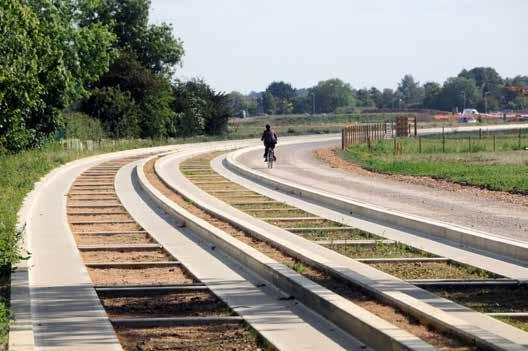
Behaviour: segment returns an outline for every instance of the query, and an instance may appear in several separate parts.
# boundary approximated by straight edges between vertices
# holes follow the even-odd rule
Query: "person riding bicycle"
[[[269,150],[274,150],[276,143],[277,145],[278,138],[276,132],[272,129],[271,128],[269,124],[267,124],[265,129],[260,140],[264,142],[265,150],[264,154],[265,162],[269,161],[268,160],[267,158]],[[277,161],[275,156],[273,161]]]

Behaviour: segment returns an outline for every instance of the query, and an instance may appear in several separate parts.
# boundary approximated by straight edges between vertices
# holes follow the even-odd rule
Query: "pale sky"
[[[447,77],[456,75],[464,68],[479,66],[493,66],[504,78],[520,74],[528,75],[528,0],[522,0],[257,0],[152,0],[151,19],[153,23],[166,22],[173,24],[175,35],[183,40],[186,53],[183,62],[183,67],[177,70],[176,76],[183,79],[202,77],[214,88],[226,92],[236,90],[244,93],[263,90],[274,80],[283,80],[298,88],[309,87],[321,80],[337,77],[349,83],[355,88],[375,86],[379,88],[394,88],[404,74],[410,73],[420,82],[432,81],[443,82]]]

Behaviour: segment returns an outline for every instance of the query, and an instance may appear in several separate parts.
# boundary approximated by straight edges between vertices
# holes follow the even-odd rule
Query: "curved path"
[[[472,193],[455,192],[402,182],[388,179],[384,176],[357,174],[342,170],[332,168],[322,161],[315,158],[313,152],[318,149],[338,146],[339,140],[327,142],[309,142],[301,144],[277,146],[278,161],[272,170],[268,169],[262,159],[261,151],[252,151],[241,155],[239,159],[244,165],[264,173],[316,189],[322,190],[354,200],[372,204],[390,210],[394,210],[467,227],[500,236],[528,242],[528,209],[524,206],[493,199],[480,197]]]
[[[196,150],[205,144],[187,145],[136,150],[92,157],[70,163],[50,173],[28,198],[20,213],[21,223],[26,225],[26,248],[32,254],[27,269],[21,268],[13,276],[13,296],[12,303],[17,319],[11,329],[10,340],[13,350],[121,350],[121,347],[106,314],[99,301],[75,243],[66,219],[66,194],[75,178],[87,169],[101,162],[121,158],[178,150]],[[432,216],[449,218],[462,209],[471,210],[478,199],[464,199],[461,205],[443,201],[446,213],[425,206],[418,201],[425,199],[432,204],[433,199],[421,189],[401,190],[391,193],[385,184],[379,184],[371,179],[363,179],[326,167],[312,157],[312,150],[337,143],[339,139],[335,136],[301,137],[303,144],[278,148],[280,160],[273,171],[274,175],[353,198],[357,197],[365,201],[411,213],[416,210],[423,217],[425,211]],[[505,214],[490,216],[497,211],[480,208],[473,211],[475,218],[471,217],[478,229],[484,219],[491,221],[485,229],[501,235],[508,235],[528,239],[528,217],[526,213],[508,212],[513,218],[501,226],[499,221]],[[308,317],[309,312],[299,309],[293,309],[293,318],[300,323],[299,329],[307,330],[318,324],[318,316]],[[139,218],[145,209],[127,181],[127,173],[121,173],[121,184],[127,184],[129,192],[127,203],[132,209],[135,205]],[[204,151],[254,145],[257,140],[208,143]],[[255,168],[263,168],[260,151],[244,155],[243,161]],[[339,350],[341,336],[328,337],[321,329],[321,340]],[[141,221],[146,225],[155,219],[162,224],[163,219],[150,215]],[[305,326],[300,320],[312,320]],[[480,203],[482,207],[494,205]],[[515,230],[516,222],[520,227]],[[13,345],[15,339],[18,344]]]

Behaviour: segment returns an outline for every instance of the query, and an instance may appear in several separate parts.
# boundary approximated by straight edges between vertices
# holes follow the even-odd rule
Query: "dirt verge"
[[[480,188],[475,186],[463,185],[440,179],[435,179],[428,177],[393,175],[383,174],[369,171],[354,163],[343,159],[336,154],[337,149],[321,149],[314,151],[314,156],[328,164],[330,167],[344,170],[354,174],[393,180],[409,184],[425,186],[436,189],[459,193],[462,192],[469,194],[494,200],[503,201],[516,205],[528,206],[528,196],[508,193],[509,192],[494,191]]]

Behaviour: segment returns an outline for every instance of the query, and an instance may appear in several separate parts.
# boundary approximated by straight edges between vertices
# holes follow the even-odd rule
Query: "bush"
[[[105,138],[105,133],[101,121],[83,113],[68,113],[64,115],[64,129],[61,131],[62,137],[70,139],[74,138],[84,140],[99,140]]]
[[[129,92],[122,92],[119,88],[109,87],[95,88],[91,95],[82,105],[82,110],[92,116],[95,117],[101,121],[106,132],[111,137],[116,138],[137,137],[139,134],[139,127],[140,113],[138,108],[131,96]]]

